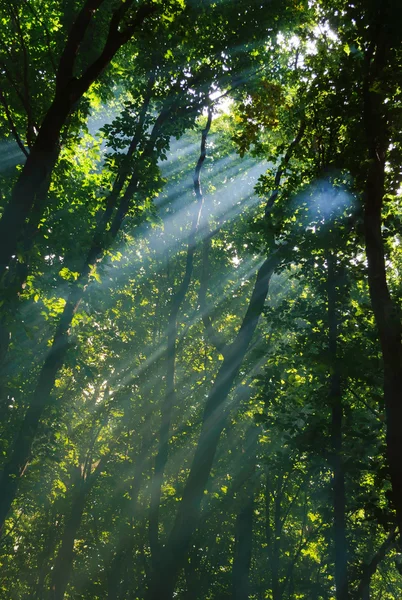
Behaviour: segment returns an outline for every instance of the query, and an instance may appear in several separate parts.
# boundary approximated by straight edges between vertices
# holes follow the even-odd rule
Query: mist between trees
[[[0,599],[37,600],[396,600],[402,596],[402,350],[401,344],[402,86],[402,4],[395,0],[238,0],[71,0],[1,0],[0,77],[0,458]]]

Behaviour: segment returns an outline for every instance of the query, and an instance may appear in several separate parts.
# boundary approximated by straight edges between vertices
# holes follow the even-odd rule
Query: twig
[[[3,93],[0,88],[0,101],[4,108],[7,119],[12,133],[19,147],[26,157],[28,157],[28,152],[25,147],[18,133],[12,118],[7,102]]]

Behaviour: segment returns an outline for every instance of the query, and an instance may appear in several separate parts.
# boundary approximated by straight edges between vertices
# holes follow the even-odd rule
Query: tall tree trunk
[[[256,478],[256,458],[258,437],[258,433],[255,426],[249,428],[246,437],[246,454],[243,458],[245,465],[243,471],[240,476],[242,480],[239,492],[239,499],[240,509],[236,518],[235,531],[235,541],[234,556],[232,570],[232,594],[233,600],[248,600],[249,596],[249,584],[252,550],[254,502]]]
[[[203,204],[203,199],[200,182],[200,172],[206,157],[206,141],[211,125],[213,109],[209,108],[207,122],[202,132],[200,154],[194,173],[194,187],[197,204],[197,209],[194,216],[188,242],[185,271],[183,279],[173,299],[168,322],[166,357],[166,391],[161,411],[161,424],[159,432],[159,446],[155,461],[155,465],[151,491],[151,496],[149,520],[149,535],[154,572],[158,572],[159,556],[160,552],[158,531],[159,525],[159,513],[161,498],[161,488],[165,469],[168,459],[168,450],[172,415],[176,400],[175,383],[177,333],[177,321],[180,308],[188,291],[192,275],[197,232]]]
[[[265,260],[258,271],[254,287],[248,307],[240,329],[233,343],[225,347],[225,355],[205,405],[200,436],[174,524],[162,554],[159,571],[153,579],[147,595],[147,600],[168,600],[172,598],[178,577],[188,551],[192,536],[197,526],[201,502],[208,479],[222,431],[225,426],[227,414],[226,401],[236,377],[239,371],[264,307],[271,277],[286,251],[286,247],[281,247]],[[286,155],[290,157],[293,151],[303,134],[303,125],[300,134],[296,138],[296,143],[292,142]],[[272,194],[274,203],[277,197],[277,185]],[[271,198],[267,202],[268,214],[272,207]],[[282,173],[281,164],[277,170]],[[275,183],[279,185],[280,175]]]
[[[151,600],[171,600],[175,586],[189,548],[190,541],[198,521],[201,503],[221,434],[226,422],[227,411],[226,400],[240,368],[264,306],[271,276],[281,259],[279,251],[265,261],[259,270],[248,309],[239,332],[234,342],[228,347],[225,358],[219,370],[205,406],[201,432],[187,481],[173,527],[164,550],[158,577],[154,577],[147,598]]]
[[[37,600],[41,600],[46,597],[45,586],[45,582],[51,568],[51,560],[57,544],[58,530],[60,520],[55,509],[55,503],[53,503],[49,509],[49,523],[47,527],[48,533],[41,552],[39,556],[37,572],[36,573],[36,585],[31,587],[28,597]]]
[[[341,383],[341,377],[337,353],[338,333],[336,278],[336,255],[329,253],[327,257],[328,268],[327,273],[327,284],[328,320],[329,332],[328,343],[331,369],[329,398],[332,416],[331,425],[333,484],[333,503],[334,517],[333,534],[335,553],[335,576],[336,600],[348,600],[347,550],[346,529],[346,511],[345,478],[342,456],[342,425],[343,413]]]
[[[385,93],[381,92],[382,79],[385,67],[389,64],[390,54],[389,42],[384,24],[379,22],[376,26],[376,33],[366,54],[366,72],[363,85],[364,123],[369,159],[364,198],[364,225],[366,252],[368,265],[368,280],[372,307],[380,339],[384,369],[384,397],[386,417],[386,427],[387,455],[391,478],[393,504],[396,510],[399,531],[402,532],[402,362],[401,322],[397,307],[391,297],[386,278],[386,268],[382,235],[382,209],[385,190],[385,165],[388,148],[390,143],[387,122],[388,105],[384,103]],[[386,18],[393,18],[389,13]]]
[[[73,286],[65,306],[55,333],[52,344],[38,378],[38,382],[32,396],[29,406],[17,437],[10,457],[3,469],[0,479],[0,532],[17,491],[20,479],[30,458],[31,447],[37,431],[42,414],[48,404],[57,373],[63,364],[68,350],[69,340],[69,331],[74,314],[78,308],[84,294],[92,266],[97,264],[102,258],[105,250],[109,247],[117,235],[123,220],[129,209],[132,198],[137,188],[139,180],[139,174],[134,172],[129,180],[128,185],[116,208],[118,198],[112,193],[113,202],[108,202],[102,221],[94,237],[92,246],[88,254],[79,277]],[[146,156],[152,153],[155,143],[170,112],[162,110],[151,132],[148,144],[144,152]],[[139,138],[143,124],[140,119],[135,136]],[[120,186],[118,177],[115,185]],[[142,114],[145,120],[146,109]],[[143,102],[149,103],[150,97]],[[110,231],[106,230],[110,222]]]
[[[271,486],[271,477],[268,465],[266,463],[264,471],[264,508],[265,524],[264,528],[266,547],[263,553],[264,561],[267,566],[265,573],[272,569],[272,538],[271,513],[272,515],[271,506],[272,493]],[[265,598],[267,586],[264,586],[263,593]],[[268,581],[263,578],[263,580]]]
[[[105,468],[112,453],[112,447],[107,454],[102,456],[93,472],[91,474],[92,461],[89,456],[84,472],[81,471],[81,467],[75,467],[73,494],[70,513],[64,527],[61,545],[55,560],[51,578],[50,591],[50,600],[63,600],[71,576],[74,556],[74,543],[78,533],[88,496],[97,479]],[[115,439],[117,442],[118,436]]]
[[[284,475],[282,471],[278,477],[275,495],[274,496],[274,510],[273,535],[271,539],[272,548],[271,549],[271,576],[272,596],[273,600],[282,600],[282,588],[280,584],[280,561],[281,539],[282,524],[281,513],[283,494]]]
[[[51,579],[50,592],[50,600],[63,600],[64,596],[71,574],[74,555],[74,544],[81,522],[86,500],[88,488],[88,484],[83,478],[80,467],[76,467],[77,471],[75,479],[74,491],[70,514],[65,524],[60,548],[55,561]]]
[[[150,442],[146,441],[143,446],[140,453],[135,461],[135,466],[134,473],[130,481],[131,484],[129,494],[130,498],[126,508],[120,518],[120,524],[118,530],[117,543],[114,555],[111,557],[108,572],[107,584],[108,588],[107,595],[108,600],[118,600],[125,597],[125,587],[122,574],[124,567],[129,563],[134,545],[133,532],[132,525],[138,523],[139,502],[139,497],[144,477],[144,468],[150,449]]]

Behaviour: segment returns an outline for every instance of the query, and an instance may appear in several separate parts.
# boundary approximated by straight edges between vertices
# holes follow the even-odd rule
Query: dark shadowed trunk
[[[264,518],[264,529],[266,545],[263,555],[267,565],[267,570],[272,567],[272,562],[271,558],[272,552],[272,541],[273,539],[271,523],[271,501],[272,495],[270,473],[267,463],[264,470],[264,482],[263,486],[264,500]],[[264,594],[265,596],[265,589]]]
[[[248,307],[240,329],[233,343],[225,346],[224,359],[216,377],[205,406],[200,436],[175,520],[166,545],[161,554],[160,568],[153,578],[147,596],[147,600],[171,600],[181,570],[188,552],[192,536],[197,526],[200,512],[200,505],[209,476],[221,434],[226,423],[227,415],[226,400],[237,376],[263,310],[272,274],[283,259],[287,246],[283,246],[266,259],[258,271],[254,287]],[[278,169],[279,175],[274,182],[276,186],[267,202],[268,214],[278,195],[277,190],[283,170],[281,164]],[[302,136],[304,126],[302,125],[295,139],[290,145],[284,160],[286,165]]]
[[[336,596],[337,600],[348,600],[347,548],[346,533],[346,511],[345,476],[342,455],[342,425],[343,413],[341,383],[341,377],[337,353],[338,333],[336,278],[336,255],[329,253],[327,257],[328,268],[327,275],[327,291],[329,336],[328,341],[331,371],[329,399],[331,408],[332,419],[331,424],[333,484],[333,500],[334,518],[333,533],[335,557],[335,576]]]
[[[358,590],[357,598],[360,600],[370,600],[370,585],[372,576],[374,575],[380,563],[384,558],[395,542],[396,538],[396,529],[393,529],[389,534],[377,551],[369,563],[363,566],[362,578]]]
[[[46,597],[45,582],[51,569],[51,563],[55,550],[57,544],[59,524],[61,520],[58,514],[54,503],[53,502],[49,510],[49,519],[48,534],[39,557],[36,575],[36,585],[31,587],[30,596],[36,600],[42,600]]]
[[[129,566],[132,559],[135,542],[133,533],[133,529],[139,525],[139,498],[144,479],[144,472],[150,451],[151,445],[150,440],[146,439],[139,454],[136,458],[134,471],[126,487],[126,493],[130,497],[126,505],[120,516],[119,521],[116,547],[113,555],[109,557],[109,561],[107,583],[107,596],[108,600],[118,600],[126,597],[127,587],[131,581],[124,581],[124,569]]]
[[[197,526],[201,503],[221,434],[226,422],[226,400],[240,368],[264,306],[271,276],[281,259],[280,253],[276,252],[272,257],[266,259],[259,270],[247,312],[235,341],[228,347],[225,358],[217,375],[205,407],[201,433],[176,518],[164,552],[158,577],[152,581],[147,600],[171,600],[178,577],[188,551],[191,538]]]
[[[247,432],[245,453],[243,457],[244,467],[240,475],[241,481],[241,485],[238,492],[239,498],[239,511],[237,515],[235,527],[235,543],[233,564],[232,571],[232,594],[233,600],[248,600],[249,596],[249,582],[252,552],[253,524],[254,502],[256,479],[256,459],[258,436],[258,432],[255,427],[250,427]]]
[[[382,235],[382,211],[385,188],[385,169],[386,157],[390,142],[387,121],[388,104],[384,104],[385,92],[380,92],[384,70],[392,54],[388,45],[389,41],[381,24],[376,24],[376,32],[370,47],[366,53],[366,72],[363,84],[364,122],[369,159],[364,197],[364,225],[366,252],[368,265],[368,279],[371,301],[381,345],[384,368],[384,396],[387,432],[387,453],[392,485],[392,499],[397,515],[398,529],[402,532],[402,359],[401,322],[397,307],[391,297],[387,283],[384,245]]]
[[[102,259],[105,249],[109,247],[115,238],[130,207],[130,203],[136,191],[139,180],[139,174],[134,172],[131,177],[124,193],[119,201],[112,190],[113,203],[108,202],[100,225],[96,233],[79,277],[72,288],[55,333],[52,344],[40,373],[37,385],[34,391],[22,425],[16,438],[10,458],[4,467],[0,481],[0,532],[17,491],[20,479],[30,458],[31,447],[37,431],[42,414],[48,404],[57,373],[63,364],[68,350],[71,321],[84,295],[91,269]],[[162,111],[155,123],[144,155],[152,153],[155,142],[168,115],[167,112]],[[140,118],[134,138],[139,139],[142,132],[143,124]],[[147,97],[144,102],[148,106],[151,97]],[[119,176],[116,180],[116,186],[120,187]],[[142,115],[145,120],[146,109]],[[106,230],[110,222],[110,231]],[[115,212],[113,217],[113,208]]]
[[[273,527],[271,538],[270,558],[271,560],[271,578],[272,596],[273,600],[282,600],[282,589],[280,583],[280,562],[281,542],[282,520],[281,515],[284,490],[284,475],[282,471],[278,477],[275,493],[273,494],[274,502]]]
[[[71,509],[70,513],[64,525],[64,529],[60,548],[54,563],[51,580],[49,598],[52,600],[63,600],[64,596],[71,574],[74,555],[74,544],[81,522],[87,495],[89,488],[88,484],[83,478],[80,467],[76,467],[77,472],[75,476],[74,488]]]
[[[60,548],[55,560],[52,572],[49,596],[50,600],[63,600],[71,576],[74,557],[74,543],[77,537],[78,531],[81,525],[82,517],[89,494],[98,477],[104,470],[111,454],[111,449],[106,456],[105,454],[99,461],[91,474],[92,464],[91,458],[88,458],[87,464],[83,467],[75,467],[73,490],[71,508],[69,515],[65,523]]]

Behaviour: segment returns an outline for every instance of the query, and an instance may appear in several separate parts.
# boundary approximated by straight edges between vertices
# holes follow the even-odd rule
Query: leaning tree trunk
[[[58,372],[64,363],[67,354],[69,343],[69,332],[72,320],[84,294],[91,268],[102,259],[104,252],[110,245],[116,237],[120,229],[122,222],[130,207],[130,203],[138,185],[139,179],[139,174],[134,172],[129,180],[127,187],[116,208],[112,204],[108,203],[100,228],[95,234],[92,246],[88,254],[79,277],[73,286],[56,330],[52,344],[40,373],[37,384],[20,430],[16,438],[10,458],[6,464],[0,477],[0,533],[6,517],[17,492],[19,481],[29,460],[32,444],[35,438],[41,417],[49,402],[51,392]],[[152,152],[156,141],[169,114],[168,110],[162,110],[152,130],[144,155],[148,157]],[[138,123],[137,135],[143,124]],[[113,218],[106,218],[113,215],[113,207],[115,211]],[[107,227],[110,222],[110,228],[107,232]]]
[[[396,529],[394,528],[381,545],[369,563],[364,565],[363,568],[362,577],[358,588],[357,597],[360,600],[370,600],[370,589],[371,579],[381,562],[385,557],[395,542],[396,536]]]
[[[200,511],[200,506],[221,434],[226,422],[227,411],[226,400],[240,368],[263,309],[271,277],[280,260],[280,253],[276,252],[273,256],[265,260],[259,270],[249,306],[236,340],[227,348],[226,355],[207,400],[204,412],[201,433],[175,521],[162,556],[158,577],[154,577],[147,596],[148,600],[170,600],[190,545],[191,538],[196,528]]]
[[[209,476],[221,434],[226,424],[227,414],[226,401],[235,379],[238,374],[264,306],[272,274],[280,263],[286,251],[286,246],[283,246],[266,259],[258,271],[254,287],[246,313],[239,331],[233,343],[225,347],[225,355],[205,405],[200,436],[176,517],[166,545],[161,553],[161,559],[158,573],[154,576],[147,594],[147,600],[171,600],[181,570],[188,552],[192,536],[196,528],[200,513],[200,505]],[[292,142],[285,157],[290,156],[302,137],[302,133],[296,137],[296,143]],[[275,201],[278,195],[275,188],[273,195]],[[270,198],[267,205],[271,210]],[[282,174],[281,165],[279,169]]]
[[[116,547],[112,556],[108,558],[107,595],[108,600],[118,600],[126,597],[125,593],[128,581],[125,586],[122,573],[124,568],[132,559],[134,547],[133,529],[132,525],[137,528],[140,522],[139,507],[140,494],[144,479],[144,469],[150,449],[151,442],[147,440],[144,444],[139,454],[135,460],[134,472],[128,483],[125,487],[125,494],[129,495],[128,503],[120,516],[118,530]]]
[[[327,280],[327,291],[328,313],[329,336],[328,340],[331,369],[329,398],[332,416],[331,425],[332,449],[333,487],[333,509],[334,513],[333,535],[335,554],[335,576],[336,600],[348,600],[347,550],[346,529],[346,511],[345,476],[342,455],[342,427],[343,413],[341,383],[341,378],[337,353],[338,335],[338,324],[336,304],[336,256],[330,253],[327,258],[328,265]]]
[[[386,276],[385,250],[382,235],[382,209],[385,190],[385,169],[386,157],[390,141],[387,126],[387,114],[388,106],[384,102],[384,95],[381,91],[381,77],[385,68],[389,64],[390,50],[387,39],[382,29],[366,54],[366,72],[363,85],[364,123],[369,158],[364,198],[364,227],[366,251],[368,267],[368,279],[371,301],[381,345],[384,369],[384,398],[387,430],[386,434],[387,454],[392,486],[392,499],[396,512],[399,531],[402,532],[402,358],[401,322],[397,307],[390,294]]]
[[[65,524],[60,548],[56,557],[52,573],[49,596],[50,600],[63,600],[65,593],[71,574],[74,555],[74,544],[81,522],[89,487],[88,483],[83,478],[80,467],[76,467],[77,471],[75,479],[73,496],[70,514]]]
[[[110,459],[114,447],[118,440],[118,434],[117,434],[108,453],[102,456],[97,465],[91,473],[92,461],[89,455],[86,467],[82,473],[80,466],[75,467],[74,480],[71,507],[70,513],[65,524],[60,547],[54,563],[52,572],[49,596],[50,600],[63,600],[71,575],[73,569],[74,551],[74,543],[77,537],[78,531],[81,525],[82,518],[88,497],[95,483],[106,467]]]

